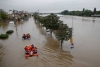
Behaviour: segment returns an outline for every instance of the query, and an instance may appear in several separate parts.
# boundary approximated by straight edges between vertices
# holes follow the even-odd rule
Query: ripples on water
[[[1,61],[3,61],[3,58],[5,54],[5,53],[4,49],[5,50],[4,46],[0,43],[0,67],[2,67],[2,62]]]

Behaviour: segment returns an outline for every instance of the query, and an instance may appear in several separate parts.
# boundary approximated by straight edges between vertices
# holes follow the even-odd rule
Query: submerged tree
[[[70,28],[66,25],[68,24],[62,24],[64,23],[60,22],[59,27],[56,31],[56,33],[55,34],[57,39],[61,42],[61,47],[63,42],[65,39],[66,41],[70,39],[72,36],[72,28]]]
[[[7,14],[4,10],[0,10],[0,21],[8,19],[8,15]]]
[[[38,19],[38,15],[39,14],[35,13],[33,15],[35,22],[35,24]]]
[[[69,11],[67,10],[65,10],[61,12],[61,14],[66,15],[67,15]]]
[[[59,26],[59,17],[56,15],[52,13],[53,14],[51,14],[47,16],[46,16],[44,21],[45,21],[44,25],[47,29],[51,29],[50,30],[51,35],[53,30],[57,30]]]
[[[55,33],[54,31],[56,38],[61,42],[61,46],[62,48],[62,44],[65,39],[66,41],[70,39],[72,36],[72,28],[70,28],[66,25],[68,24],[63,24],[63,21],[59,20],[59,17],[57,15],[53,14],[47,15],[49,16],[42,17],[37,14],[32,15],[34,16],[35,21],[38,21],[42,26],[46,28],[46,30],[49,29],[51,34],[52,34],[52,33],[55,29]]]

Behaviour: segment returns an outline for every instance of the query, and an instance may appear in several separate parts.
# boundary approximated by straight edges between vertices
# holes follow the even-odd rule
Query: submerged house
[[[8,14],[9,18],[9,19],[13,20],[18,21],[18,19],[20,19],[26,15],[28,15],[28,12],[26,11],[21,11],[13,10],[9,10]]]

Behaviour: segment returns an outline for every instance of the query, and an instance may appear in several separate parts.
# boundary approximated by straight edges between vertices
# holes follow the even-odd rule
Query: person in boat
[[[33,55],[33,51],[30,52],[30,57],[34,56]]]
[[[31,57],[33,56],[33,52],[31,51],[31,47],[32,46],[28,45],[24,48],[25,50],[25,52],[26,56],[25,54],[26,58]]]
[[[72,48],[70,49],[74,48],[74,44],[72,43],[70,48]]]
[[[28,32],[27,37],[28,38],[30,38],[30,34]]]
[[[27,45],[24,49],[26,50],[24,51],[28,51],[27,47],[28,47]]]
[[[27,51],[25,52],[26,56],[25,54],[26,58],[27,58],[31,56],[30,54],[31,53]]]
[[[31,46],[31,50],[33,51],[38,48],[36,46],[32,44]]]
[[[26,50],[25,49],[26,52],[25,53],[26,55],[30,53]]]
[[[25,34],[26,39],[28,35],[29,34]]]
[[[28,33],[29,34],[25,34],[25,35],[27,39],[30,38],[30,34]]]
[[[22,39],[26,39],[26,37],[24,33],[22,37],[24,38]]]
[[[30,52],[32,47],[30,45],[28,46],[27,46],[23,49],[26,49],[24,50]]]
[[[33,56],[38,56],[37,50],[36,48],[33,52]]]
[[[36,48],[33,52],[33,54],[36,54],[37,53],[37,49]]]

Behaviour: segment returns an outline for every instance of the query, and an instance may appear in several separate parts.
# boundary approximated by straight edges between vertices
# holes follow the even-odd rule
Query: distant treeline
[[[95,7],[93,11],[83,8],[83,10],[81,11],[76,10],[78,11],[71,11],[65,10],[61,12],[61,14],[65,15],[69,15],[82,16],[87,16],[96,15],[100,14],[100,10],[98,11],[97,12]]]

